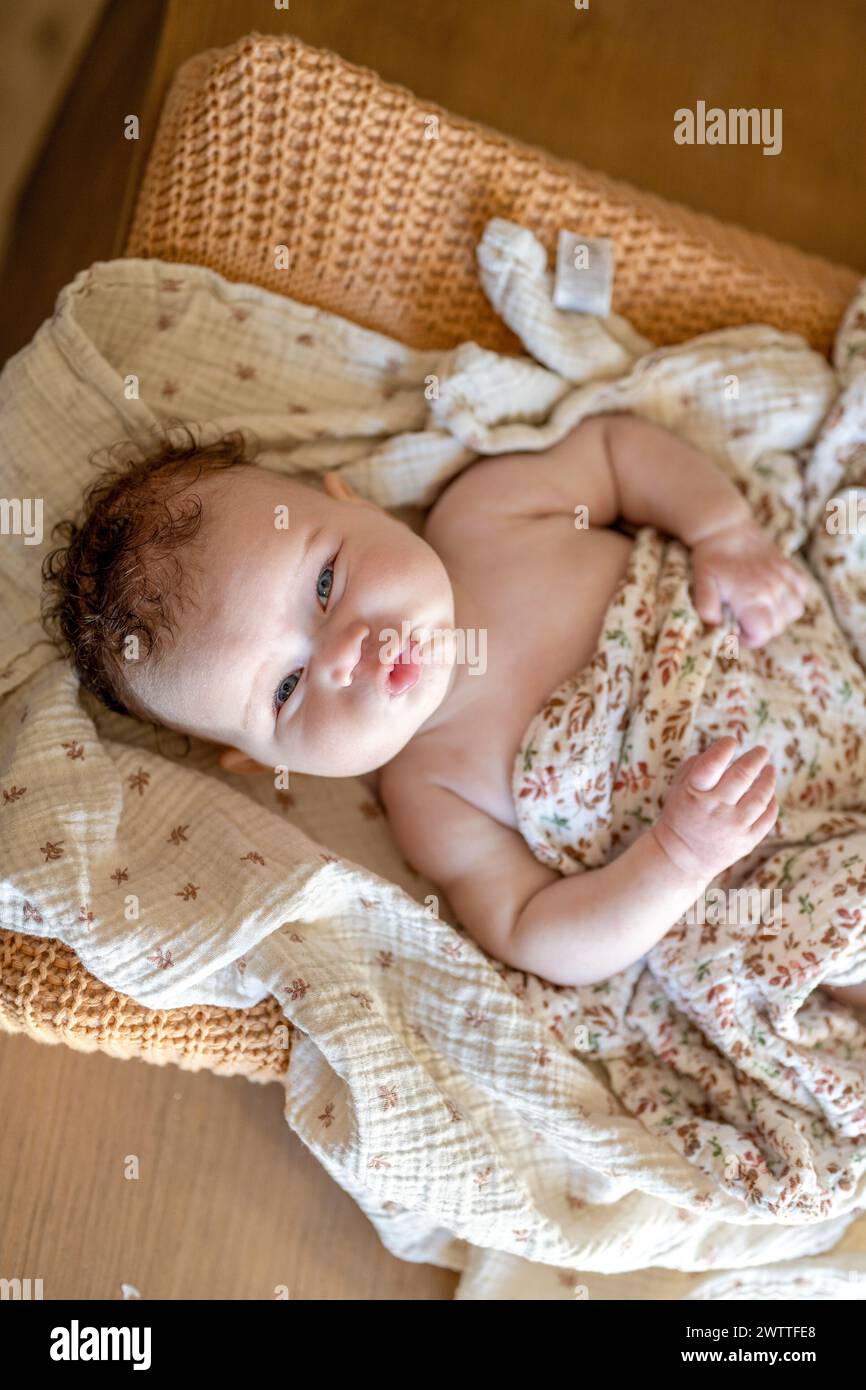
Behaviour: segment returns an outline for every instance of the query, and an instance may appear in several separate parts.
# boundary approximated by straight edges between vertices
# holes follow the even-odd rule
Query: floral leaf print
[[[4,806],[13,803],[23,797],[26,792],[27,788],[13,785],[8,789],[3,788],[3,802]]]
[[[292,1000],[296,1000],[304,998],[309,988],[308,984],[301,978],[297,978],[292,980],[290,984],[283,983],[282,988],[284,988]]]
[[[809,696],[811,701],[818,705],[822,711],[826,710],[830,702],[831,695],[829,678],[819,658],[811,654],[807,654],[802,657],[802,664],[806,669],[805,673],[809,688]]]
[[[450,1099],[446,1099],[445,1104],[450,1116],[452,1123],[461,1122],[463,1119],[463,1115]]]
[[[111,876],[111,879],[115,881],[116,885],[119,887],[123,881],[128,881],[129,877],[128,871],[125,867],[124,869],[117,868]]]
[[[748,732],[747,706],[744,702],[746,697],[743,688],[738,685],[729,689],[727,693],[727,699],[739,699],[738,703],[732,704],[727,713],[726,729],[740,743]]]
[[[172,967],[174,963],[171,950],[165,950],[158,948],[156,952],[147,958],[149,962],[156,966],[157,969],[162,970]]]
[[[189,882],[180,890],[174,894],[186,901],[194,900],[198,897],[199,886]]]
[[[378,964],[384,969],[390,968],[394,963],[395,958],[393,954],[390,950],[380,950],[377,955],[376,959]]]
[[[521,798],[530,796],[534,800],[547,799],[551,794],[555,794],[559,789],[559,783],[554,766],[549,766],[541,772],[525,779],[524,785],[519,794]]]
[[[60,840],[56,842],[47,841],[45,845],[40,847],[40,852],[44,854],[46,863],[52,861],[61,859],[65,852],[61,847],[65,841]]]
[[[91,931],[95,920],[94,913],[85,906],[87,905],[81,905],[78,921],[86,926]]]
[[[595,713],[596,704],[595,698],[590,691],[581,690],[576,695],[571,705],[567,729],[567,736],[573,739],[577,733],[583,733]]]
[[[129,776],[127,779],[129,785],[132,790],[137,790],[142,797],[145,789],[148,785],[150,780],[150,774],[139,767],[137,772]]]
[[[186,833],[190,828],[189,824],[177,825],[172,829],[170,834],[166,841],[175,845],[179,845],[183,842],[187,841],[188,837]]]
[[[608,774],[606,770],[602,770],[597,776],[584,785],[576,788],[574,792],[575,804],[588,810],[593,810],[608,800],[607,786],[608,782]]]
[[[368,1168],[376,1170],[387,1169],[391,1167],[390,1161],[388,1161],[383,1153],[378,1153],[371,1156],[368,1161]]]
[[[540,718],[544,724],[550,727],[555,726],[565,705],[565,701],[563,697],[555,694],[550,697],[541,710]]]
[[[467,1023],[472,1027],[477,1028],[490,1021],[488,1017],[481,1011],[477,1009],[465,1006],[464,1012]]]
[[[474,1181],[479,1191],[484,1191],[487,1187],[493,1174],[493,1168],[489,1166],[484,1169],[476,1171],[473,1175]]]
[[[334,1102],[329,1100],[326,1104],[322,1112],[317,1117],[325,1128],[330,1127],[334,1120]]]
[[[43,918],[37,907],[26,899],[23,904],[23,921],[25,924],[29,921],[33,921],[39,925],[43,924]]]
[[[386,1112],[397,1107],[397,1088],[393,1085],[380,1085],[378,1089],[378,1093],[383,1103],[383,1110]]]
[[[248,862],[256,864],[260,866],[264,866],[265,862],[262,856],[258,852],[250,850],[246,855],[240,857],[240,862]]]
[[[658,665],[663,685],[667,685],[680,668],[680,659],[686,640],[684,628],[667,628],[660,642]]]
[[[649,790],[653,784],[653,777],[645,760],[639,760],[635,768],[627,767],[621,770],[621,774],[614,783],[614,790],[620,790],[623,786],[627,788],[630,794]]]
[[[84,746],[76,741],[72,740],[63,742],[61,746],[67,750],[67,758],[75,760],[83,760],[85,755]]]
[[[694,715],[694,705],[690,699],[684,698],[678,701],[674,710],[666,716],[662,723],[661,732],[661,740],[663,744],[675,743],[679,745],[684,741]]]
[[[372,1010],[372,1000],[367,994],[361,991],[350,991],[350,997],[356,1000],[363,1010],[368,1011]]]
[[[522,750],[523,764],[523,771],[531,770],[532,764],[532,760],[538,751],[529,742]]]

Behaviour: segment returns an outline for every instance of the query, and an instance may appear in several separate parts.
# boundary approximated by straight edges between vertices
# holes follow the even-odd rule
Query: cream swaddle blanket
[[[557,1022],[459,927],[432,886],[407,870],[361,780],[291,777],[291,793],[220,771],[212,748],[193,739],[191,748],[99,706],[41,637],[38,568],[53,522],[77,508],[95,448],[170,416],[256,431],[266,467],[308,476],[336,467],[360,492],[416,521],[451,478],[479,454],[545,448],[591,412],[624,407],[669,426],[712,454],[764,508],[760,520],[799,546],[844,470],[836,454],[859,434],[854,352],[842,380],[801,338],[763,326],[727,330],[655,353],[619,319],[600,321],[554,311],[544,251],[529,231],[495,218],[477,249],[486,294],[533,356],[508,358],[467,343],[449,352],[418,352],[336,317],[196,267],[132,260],[96,264],[61,293],[54,316],[0,376],[0,436],[6,495],[45,500],[45,540],[0,547],[2,924],[6,929],[63,938],[97,977],[152,1009],[211,1002],[240,1007],[276,996],[291,1046],[284,1108],[289,1125],[368,1215],[386,1246],[397,1255],[463,1271],[459,1297],[573,1297],[575,1287],[605,1285],[604,1296],[700,1297],[702,1271],[735,1271],[752,1298],[789,1283],[797,1296],[862,1296],[866,1256],[855,1219],[866,1204],[862,1174],[811,1209],[754,1202],[749,1187],[703,1165],[604,1075],[605,1064],[576,1049]],[[826,587],[845,602],[845,565],[833,554]],[[822,426],[841,388],[850,408]],[[732,1115],[729,1143],[739,1149],[738,1115]],[[839,350],[856,343],[849,320]],[[804,1104],[802,1125],[817,1123]]]

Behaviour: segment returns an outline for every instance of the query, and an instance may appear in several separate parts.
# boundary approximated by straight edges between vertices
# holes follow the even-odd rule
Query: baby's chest
[[[628,537],[608,529],[576,531],[571,518],[557,515],[492,529],[489,537],[469,548],[453,543],[444,559],[471,609],[471,618],[455,605],[460,688],[454,714],[435,735],[439,746],[427,751],[436,758],[437,778],[500,822],[516,828],[511,790],[511,768],[526,729],[554,689],[585,666],[592,657],[607,607],[626,566],[632,543]]]

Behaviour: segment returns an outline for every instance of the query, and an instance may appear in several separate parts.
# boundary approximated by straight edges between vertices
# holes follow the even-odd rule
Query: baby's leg
[[[845,1004],[855,1007],[866,1007],[866,982],[845,987],[821,986],[825,993]]]

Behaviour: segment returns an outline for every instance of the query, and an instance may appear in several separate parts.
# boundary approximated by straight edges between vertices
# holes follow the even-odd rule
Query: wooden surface
[[[372,1225],[290,1130],[283,1115],[283,1087],[111,1058],[38,1043],[22,1036],[1,1035],[0,1054],[0,1277],[42,1279],[45,1299],[123,1299],[122,1284],[132,1285],[144,1299],[274,1299],[276,1286],[286,1285],[291,1300],[450,1299],[457,1278],[453,1273],[396,1259],[384,1249]],[[138,1159],[139,1178],[125,1177],[131,1156]]]
[[[375,71],[448,109],[636,185],[856,268],[866,269],[866,190],[858,172],[866,168],[866,127],[862,97],[863,55],[866,51],[866,7],[861,0],[833,0],[822,6],[807,0],[730,0],[713,6],[689,0],[589,0],[588,10],[577,10],[569,0],[291,0],[289,10],[275,10],[273,0],[169,0],[147,113],[149,127],[172,74],[184,59],[208,47],[224,46],[247,32],[290,33]],[[782,153],[766,157],[759,146],[676,145],[673,113],[700,100],[710,106],[782,109]]]
[[[84,53],[91,44],[94,31],[108,0],[77,0],[71,7],[62,0],[28,0],[27,5],[0,5],[0,261],[6,244],[8,211],[16,205],[18,191],[39,154],[53,120]]]
[[[143,108],[166,0],[112,0],[68,92],[42,156],[22,194],[0,277],[0,364],[28,342],[44,319],[51,315],[58,292],[82,267],[112,257],[136,150],[135,143],[122,138],[124,117]]]
[[[180,61],[205,47],[223,45],[252,30],[295,33],[465,116],[690,205],[860,268],[866,268],[866,201],[862,177],[866,147],[859,73],[866,44],[866,7],[856,0],[815,7],[809,0],[732,0],[713,8],[685,0],[592,0],[586,13],[561,0],[293,0],[288,12],[275,10],[272,0],[156,0],[113,0],[22,201],[0,287],[0,361],[27,342],[77,269],[121,251],[129,207],[165,87]],[[23,1037],[0,1037],[0,1277],[43,1278],[46,1297],[121,1298],[121,1283],[134,1285],[144,1298],[272,1298],[275,1285],[287,1284],[294,1299],[450,1298],[456,1279],[448,1272],[393,1260],[352,1200],[336,1187],[284,1123],[281,1089],[43,1046]],[[718,105],[783,107],[783,153],[772,159],[753,147],[676,146],[672,113],[699,100]],[[123,116],[140,112],[143,138],[137,144],[122,139]],[[139,1155],[141,1177],[126,1181],[122,1166],[126,1155]]]

